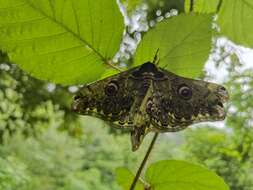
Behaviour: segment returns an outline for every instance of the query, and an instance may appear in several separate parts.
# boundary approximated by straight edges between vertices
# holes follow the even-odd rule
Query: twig
[[[133,181],[131,185],[130,190],[134,190],[135,187],[138,180],[145,165],[152,150],[154,146],[156,140],[158,136],[158,132],[157,134],[156,132],[151,142],[144,158],[137,172]]]

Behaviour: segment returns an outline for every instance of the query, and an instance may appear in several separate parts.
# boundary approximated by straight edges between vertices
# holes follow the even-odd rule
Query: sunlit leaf
[[[100,77],[106,68],[105,62],[112,59],[119,47],[124,27],[123,18],[119,10],[116,0],[98,0],[94,1],[88,0],[49,0],[0,0],[0,48],[7,52],[11,61],[18,64],[22,68],[37,78],[44,79],[64,84],[73,84],[89,82],[95,80]]]
[[[119,71],[115,69],[107,69],[100,78],[101,79],[107,78],[108,77],[119,73],[121,71]]]
[[[218,15],[218,23],[220,27],[221,31],[221,34],[226,36],[230,39],[235,42],[246,46],[253,47],[253,24],[252,26],[253,20],[253,1],[251,0],[223,0],[223,2],[220,11]]]
[[[194,12],[203,13],[213,13],[217,11],[218,6],[220,2],[220,0],[194,0],[193,3],[193,10]],[[191,0],[185,0],[185,11],[188,12],[190,11]]]
[[[134,176],[127,168],[121,167],[116,169],[116,179],[118,183],[122,188],[124,190],[129,190],[132,182],[134,178]],[[139,180],[138,181],[135,187],[135,190],[144,190],[144,186],[145,187],[143,183]]]
[[[223,180],[223,179],[218,176],[213,172],[207,169],[200,166],[183,161],[173,160],[166,160],[164,161],[160,161],[153,164],[147,169],[146,175],[146,179],[153,189],[158,190],[167,190],[169,189],[178,190],[227,190],[229,189]]]
[[[211,48],[211,32],[212,16],[208,14],[198,15],[185,15],[181,14],[181,15],[168,19],[159,23],[144,36],[138,47],[136,52],[134,64],[138,65],[148,61],[152,61],[154,57],[157,50],[159,49],[159,57],[160,59],[159,66],[165,68],[182,76],[195,77],[199,75],[202,72],[203,66],[209,55]]]

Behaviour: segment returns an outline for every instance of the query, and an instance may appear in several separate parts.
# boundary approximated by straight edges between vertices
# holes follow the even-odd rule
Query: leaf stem
[[[223,2],[224,1],[220,0],[219,1],[216,12],[217,14],[219,12]]]
[[[109,61],[104,61],[108,66],[120,72],[124,71],[119,67],[113,64],[111,60],[107,60]]]
[[[154,146],[156,140],[158,136],[158,133],[156,132],[151,142],[144,158],[137,172],[133,181],[131,185],[130,190],[134,190],[135,187],[138,180],[145,165]]]

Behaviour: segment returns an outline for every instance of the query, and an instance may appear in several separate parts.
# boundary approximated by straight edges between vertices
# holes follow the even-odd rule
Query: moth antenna
[[[160,59],[159,56],[159,47],[156,52],[152,63],[158,66],[159,64]]]

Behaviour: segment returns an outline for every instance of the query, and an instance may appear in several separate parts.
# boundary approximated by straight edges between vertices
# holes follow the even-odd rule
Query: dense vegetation
[[[88,189],[105,190],[115,190],[120,188],[116,181],[115,172],[116,168],[124,166],[135,172],[143,156],[151,139],[151,135],[145,139],[144,144],[138,152],[131,152],[129,135],[112,129],[102,121],[91,117],[81,117],[72,113],[69,108],[75,87],[67,87],[36,79],[20,69],[17,65],[11,64],[5,54],[1,54],[0,77],[0,189],[7,190],[84,190]],[[161,134],[151,156],[150,162],[167,159],[178,159],[200,164],[215,172],[222,177],[232,190],[253,190],[253,130],[252,126],[253,120],[252,116],[253,110],[253,81],[251,69],[243,69],[244,65],[230,52],[222,49],[224,47],[217,47],[213,44],[215,50],[219,49],[218,54],[219,59],[215,60],[218,66],[226,65],[228,72],[224,85],[228,88],[231,98],[228,108],[228,115],[225,124],[222,128],[217,128],[215,123],[198,125],[176,134]],[[148,1],[149,8],[147,12],[149,21],[156,19],[156,1]],[[183,0],[173,5],[174,0],[167,4],[163,4],[162,13],[176,7],[182,13]],[[119,59],[126,64],[130,65],[126,50],[120,52]],[[65,84],[72,83],[75,79],[65,77]],[[230,37],[237,42],[246,45],[242,39]],[[98,68],[102,71],[95,74],[93,78],[99,78],[104,68]],[[201,9],[196,6],[196,12],[206,11],[204,5]],[[134,32],[128,30],[126,37],[134,36]],[[140,1],[131,1],[134,8]],[[51,80],[59,82],[62,78],[56,77]],[[205,56],[199,58],[197,62],[203,60]],[[137,57],[137,61],[141,61],[141,56]],[[133,52],[125,47],[129,51],[130,57]],[[133,11],[130,5],[129,8],[129,12]],[[194,76],[199,73],[189,73]],[[49,76],[38,76],[39,78],[48,77]],[[78,78],[78,83],[84,78]],[[20,66],[27,69],[25,64]],[[184,75],[190,75],[186,71]],[[199,63],[200,68],[204,65]],[[90,77],[87,81],[94,79]],[[108,53],[113,54],[114,50]],[[142,10],[137,8],[137,12]],[[40,70],[38,69],[33,75]]]

